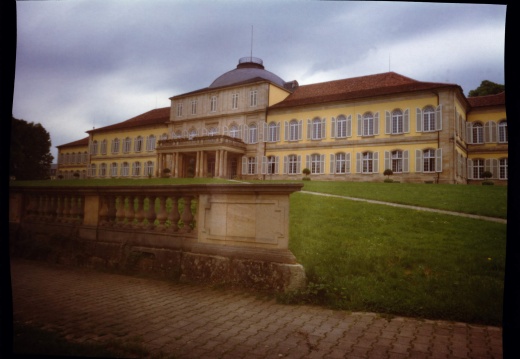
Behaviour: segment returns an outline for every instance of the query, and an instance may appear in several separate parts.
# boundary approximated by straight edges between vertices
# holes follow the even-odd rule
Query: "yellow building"
[[[417,81],[392,72],[301,86],[295,81],[286,82],[264,68],[262,59],[246,57],[239,60],[237,67],[220,76],[206,88],[172,97],[170,107],[153,110],[121,123],[89,131],[89,159],[86,167],[88,176],[93,178],[162,176],[282,179],[301,179],[303,168],[309,168],[312,178],[320,180],[383,181],[386,170],[391,170],[393,180],[404,182],[468,183],[483,180],[485,171],[490,171],[496,183],[507,184],[507,126],[504,94],[467,99],[459,85]],[[72,146],[63,145],[58,147],[62,161]],[[67,168],[60,163],[59,173]]]

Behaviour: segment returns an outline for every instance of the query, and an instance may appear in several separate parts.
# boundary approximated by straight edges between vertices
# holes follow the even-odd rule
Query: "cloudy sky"
[[[17,1],[17,46],[13,114],[15,118],[42,124],[51,135],[52,153],[56,158],[56,147],[85,137],[85,131],[120,122],[155,108],[170,106],[170,97],[209,86],[215,78],[236,67],[240,57],[252,55],[263,59],[266,68],[286,81],[296,80],[301,84],[306,84],[393,71],[420,81],[455,83],[461,86],[465,94],[479,86],[483,79],[504,84],[504,49],[506,5],[485,4],[353,1],[253,0],[142,0],[70,0],[66,1]]]

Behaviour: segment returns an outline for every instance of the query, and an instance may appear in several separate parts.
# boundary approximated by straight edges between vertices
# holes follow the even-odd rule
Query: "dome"
[[[285,81],[278,76],[264,69],[263,62],[261,59],[253,57],[244,57],[240,59],[236,69],[227,72],[215,79],[209,87],[209,88],[213,88],[232,85],[256,78],[261,78],[276,84],[281,87],[284,87]]]

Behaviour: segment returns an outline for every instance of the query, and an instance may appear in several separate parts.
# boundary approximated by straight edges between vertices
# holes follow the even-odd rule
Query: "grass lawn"
[[[389,314],[497,325],[501,325],[506,236],[506,225],[467,218],[324,197],[319,197],[303,193],[294,193],[291,198],[290,229],[290,248],[305,269],[309,280],[309,286],[305,291],[281,297],[285,302],[318,304],[340,309],[355,311],[371,311]],[[463,191],[467,187],[452,186]],[[423,187],[437,187],[426,183]],[[394,186],[394,184],[379,184],[383,186]]]

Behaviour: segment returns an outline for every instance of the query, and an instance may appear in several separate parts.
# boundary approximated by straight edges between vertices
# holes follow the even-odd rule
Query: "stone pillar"
[[[220,160],[219,162],[220,154],[220,150],[216,150],[215,153],[215,177],[219,177],[220,175]]]

